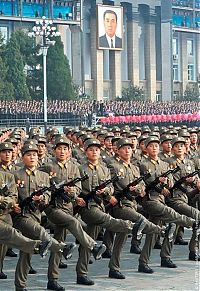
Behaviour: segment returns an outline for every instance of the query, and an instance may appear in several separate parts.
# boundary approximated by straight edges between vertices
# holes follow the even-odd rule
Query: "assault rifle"
[[[186,182],[187,178],[190,178],[200,174],[200,169],[198,169],[189,174],[185,176],[180,178],[179,180],[175,182],[172,188],[170,188],[171,195],[173,196],[173,191],[176,189],[180,189],[182,192],[187,193],[186,189],[181,185],[185,182]]]
[[[150,190],[155,190],[160,193],[162,189],[159,187],[158,186],[159,182],[160,184],[160,178],[163,177],[167,177],[171,174],[173,174],[179,171],[180,169],[181,168],[177,166],[176,168],[170,169],[167,171],[163,173],[159,176],[155,178],[155,180],[150,183],[146,185],[146,190],[147,194],[148,194]],[[146,181],[145,182],[146,184]]]
[[[51,180],[51,184],[48,188],[47,186],[40,189],[36,191],[32,192],[30,196],[24,199],[19,203],[19,207],[21,208],[21,215],[23,216],[31,211],[34,212],[38,209],[38,206],[42,203],[35,201],[33,201],[33,197],[43,195],[46,191],[50,191],[52,192],[50,205],[53,201],[55,206],[56,205],[56,201],[58,197],[62,197],[60,198],[65,202],[69,202],[71,198],[68,195],[64,190],[64,187],[70,187],[74,186],[79,182],[88,179],[88,175],[86,175],[82,177],[78,177],[73,180],[68,182],[64,181],[61,182],[57,184],[55,180]]]
[[[119,174],[117,175],[115,175],[111,178],[105,181],[101,184],[97,186],[91,191],[87,194],[83,194],[82,192],[79,196],[81,198],[83,198],[86,203],[87,209],[89,201],[93,200],[101,207],[102,199],[99,194],[98,196],[97,193],[96,195],[97,191],[104,189],[106,186],[119,180],[120,176]]]
[[[123,198],[129,199],[128,200],[132,201],[132,200],[134,196],[130,191],[130,187],[136,186],[138,184],[143,180],[148,179],[151,175],[149,171],[142,176],[138,177],[138,178],[131,182],[122,190],[118,193],[114,195],[116,198],[119,204]],[[106,211],[108,211],[114,206],[110,203],[105,206]],[[138,195],[134,197],[136,198],[139,197]]]
[[[60,197],[64,203],[69,203],[72,199],[64,189],[66,187],[74,187],[78,182],[82,182],[88,179],[90,177],[86,174],[82,177],[78,177],[68,182],[64,181],[58,184],[55,183],[55,180],[52,181],[52,183],[54,186],[54,188],[52,190],[51,200],[50,204],[54,204],[55,207],[57,203],[57,201]]]

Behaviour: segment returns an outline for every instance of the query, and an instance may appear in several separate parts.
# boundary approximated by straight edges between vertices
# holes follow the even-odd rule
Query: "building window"
[[[174,81],[178,81],[179,80],[178,75],[178,65],[174,64],[173,67],[173,79]]]
[[[162,101],[161,95],[161,91],[156,91],[156,101]]]
[[[187,40],[187,52],[188,56],[193,56],[194,54],[194,42],[191,38],[190,40]]]
[[[194,64],[189,64],[188,67],[188,81],[195,81],[194,74]]]
[[[175,56],[176,55],[177,57],[178,53],[178,39],[177,38],[173,38],[173,55]]]
[[[7,41],[8,39],[8,27],[4,26],[0,26],[0,35],[1,35],[3,39],[3,40],[4,45]]]

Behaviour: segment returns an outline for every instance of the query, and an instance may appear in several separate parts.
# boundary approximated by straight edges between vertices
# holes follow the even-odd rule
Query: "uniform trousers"
[[[184,215],[180,214],[170,207],[166,206],[165,204],[158,200],[152,200],[144,202],[144,208],[147,212],[149,215],[149,220],[153,222],[155,224],[161,225],[163,222],[168,223],[174,223],[189,228],[193,226],[194,220]],[[155,233],[151,234],[147,234],[146,237],[144,245],[139,259],[139,263],[142,264],[148,264],[151,253],[151,251],[155,244],[158,235]],[[173,244],[173,242],[169,242],[169,239],[166,237],[163,241],[163,242],[160,254],[161,258],[170,258],[171,253]]]
[[[86,208],[81,209],[81,217],[83,221],[87,224],[86,230],[89,235],[95,239],[96,239],[101,228],[103,227],[111,231],[116,233],[116,236],[113,249],[112,255],[109,264],[109,268],[113,270],[120,270],[120,257],[121,251],[125,242],[127,238],[127,234],[130,233],[133,227],[133,223],[132,222],[114,218],[110,215],[106,213],[101,209],[97,206],[91,206],[90,209]],[[78,275],[87,275],[88,271],[88,266],[91,253],[90,251],[82,246],[80,246],[79,251],[79,258],[76,266],[76,270]]]
[[[56,239],[64,242],[66,238],[67,230],[71,232],[74,236],[84,248],[88,249],[89,253],[92,250],[96,243],[93,238],[92,238],[84,231],[81,223],[77,218],[73,216],[73,210],[72,205],[69,204],[69,205],[68,209],[57,208],[53,207],[48,207],[45,211],[49,220],[53,223],[55,224],[54,237]],[[48,279],[51,280],[57,280],[59,276],[59,265],[61,257],[61,254],[56,252],[51,252],[49,262],[48,275]]]

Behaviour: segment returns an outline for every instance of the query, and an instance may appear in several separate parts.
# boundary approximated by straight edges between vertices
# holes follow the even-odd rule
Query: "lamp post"
[[[57,30],[55,26],[53,26],[53,21],[48,19],[44,16],[43,15],[42,19],[35,22],[35,26],[31,29],[33,31],[28,34],[30,37],[41,38],[42,41],[40,46],[42,51],[43,57],[43,83],[44,87],[43,92],[43,103],[44,123],[44,129],[46,133],[47,125],[47,71],[46,60],[48,49],[50,46],[55,44],[55,42],[50,39],[55,36],[59,36],[60,34]]]

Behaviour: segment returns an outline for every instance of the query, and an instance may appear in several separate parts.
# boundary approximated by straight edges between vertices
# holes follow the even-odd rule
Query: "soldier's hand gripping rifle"
[[[52,185],[55,187],[52,189],[51,200],[50,204],[52,204],[55,206],[56,206],[58,198],[62,200],[62,202],[69,203],[72,199],[68,193],[66,192],[65,191],[64,187],[74,187],[77,183],[82,182],[88,179],[90,177],[86,174],[82,177],[78,177],[68,182],[64,181],[61,182],[57,184],[56,183],[54,179],[52,181]]]
[[[5,196],[3,197],[7,196],[6,193],[9,189],[9,186],[6,184],[2,184],[2,188],[0,188],[0,196]],[[3,202],[1,203],[0,204],[0,208],[1,210],[5,210],[6,208],[6,207]]]
[[[110,184],[115,182],[119,180],[120,176],[118,173],[117,175],[115,175],[111,178],[105,181],[101,184],[97,186],[91,191],[87,194],[83,194],[82,192],[79,196],[81,198],[83,198],[86,204],[86,207],[88,207],[88,205],[89,201],[94,200],[97,204],[101,206],[102,202],[102,200],[101,196],[97,194],[98,191],[103,189]]]
[[[154,190],[160,193],[161,193],[162,190],[165,185],[163,184],[159,186],[160,182],[160,178],[164,177],[165,178],[169,176],[171,174],[173,174],[179,171],[180,169],[181,168],[177,166],[176,168],[170,169],[167,171],[163,173],[159,176],[155,178],[156,179],[148,184],[147,184],[145,180],[146,186],[147,198],[149,194],[150,189],[151,190]]]
[[[150,172],[146,173],[142,176],[138,177],[138,178],[131,182],[122,190],[118,193],[114,195],[118,202],[118,204],[120,204],[122,199],[125,198],[131,201],[133,201],[132,200],[134,196],[135,195],[130,192],[130,187],[133,187],[140,183],[141,181],[146,179],[150,177],[152,175],[149,173]],[[106,211],[108,211],[114,206],[110,203],[106,205],[105,208]],[[134,197],[137,198],[138,196],[138,195]]]
[[[172,197],[173,197],[173,191],[177,189],[179,189],[183,192],[190,195],[191,194],[187,193],[187,190],[181,185],[186,182],[188,178],[194,177],[195,175],[199,175],[200,173],[200,169],[198,169],[189,174],[180,178],[180,179],[175,182],[172,188],[170,188],[170,192]],[[192,198],[191,196],[192,199],[197,193],[196,194],[196,189],[194,189],[194,193],[192,190],[191,193]]]
[[[19,202],[19,206],[21,209],[21,216],[23,216],[27,213],[30,213],[30,211],[35,212],[38,208],[38,207],[41,202],[42,201],[34,201],[33,198],[35,196],[39,196],[43,195],[46,191],[51,191],[52,186],[48,186],[50,187],[44,187],[31,193],[32,194],[28,197],[27,197]]]

